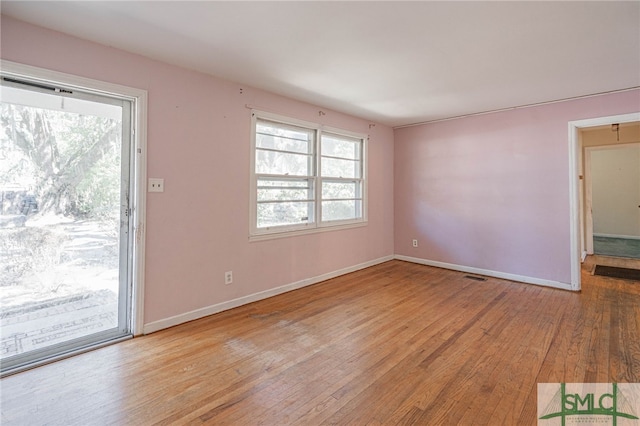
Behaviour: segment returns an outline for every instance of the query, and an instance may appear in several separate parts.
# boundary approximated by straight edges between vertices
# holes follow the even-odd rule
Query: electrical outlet
[[[164,192],[164,179],[160,178],[149,178],[148,181],[148,192]]]
[[[417,239],[413,239],[412,243],[413,247],[418,247],[418,241]]]
[[[232,271],[226,271],[224,277],[226,286],[227,285],[232,284],[233,280],[233,275]]]

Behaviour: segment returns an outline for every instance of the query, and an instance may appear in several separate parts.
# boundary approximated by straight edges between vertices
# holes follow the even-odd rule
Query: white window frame
[[[251,114],[250,192],[250,233],[249,237],[251,241],[285,237],[320,232],[366,226],[367,218],[368,193],[367,189],[368,175],[368,135],[325,126],[316,123],[295,119],[277,114],[252,109]],[[262,177],[274,177],[276,176],[256,173],[256,127],[259,120],[269,121],[287,126],[300,127],[315,133],[314,146],[312,152],[313,163],[311,175],[307,178],[313,182],[314,198],[314,221],[309,223],[276,226],[264,228],[258,228],[257,224],[258,188],[258,180]],[[321,144],[323,134],[357,140],[361,140],[360,178],[348,178],[326,177],[329,181],[352,181],[356,180],[361,183],[361,217],[353,219],[326,221],[322,221],[322,184],[323,178],[321,174],[322,157]]]

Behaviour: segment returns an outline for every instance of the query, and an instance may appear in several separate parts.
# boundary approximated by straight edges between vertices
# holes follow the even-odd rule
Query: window
[[[366,224],[365,136],[335,129],[328,129],[316,124],[298,121],[262,112],[254,111],[252,116],[253,134],[251,209],[251,237],[258,237],[266,235],[296,232],[314,232],[329,227],[348,227]]]

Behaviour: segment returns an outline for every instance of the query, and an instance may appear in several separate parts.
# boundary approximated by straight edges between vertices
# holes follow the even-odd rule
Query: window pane
[[[277,201],[300,200],[306,200],[314,198],[312,183],[306,180],[297,180],[293,181],[289,180],[267,180],[259,179],[257,185],[257,197],[258,201]]]
[[[303,141],[276,136],[257,134],[256,137],[256,145],[258,148],[275,149],[273,150],[289,151],[307,154],[311,153],[312,144],[308,141]]]
[[[264,189],[258,188],[258,201],[275,201],[298,200],[304,200],[313,199],[309,195],[309,191],[302,189]]]
[[[257,228],[263,228],[277,226],[292,225],[312,223],[314,220],[313,216],[314,206],[314,202],[305,202],[291,201],[293,202],[259,203],[257,206]]]
[[[308,155],[286,153],[256,149],[256,173],[265,174],[278,174],[296,176],[308,176],[312,174],[311,159],[312,157]]]
[[[313,183],[313,179],[295,179],[275,178],[277,179],[259,178],[258,181],[258,187],[281,187],[283,186],[289,188],[306,188]]]
[[[349,199],[358,198],[359,188],[359,182],[330,182],[324,181],[322,184],[322,199]]]
[[[361,208],[361,200],[345,200],[343,201],[322,201],[322,221],[331,221],[342,220],[357,219],[362,217]]]
[[[361,159],[361,147],[362,143],[361,140],[347,138],[329,135],[323,135],[321,140],[322,142],[322,155],[325,156],[338,157],[348,159]]]
[[[256,147],[303,153],[308,154],[312,153],[314,135],[314,131],[307,129],[275,123],[265,122],[258,122],[256,126]]]
[[[348,160],[329,158],[322,157],[321,162],[322,172],[322,176],[327,177],[350,178],[360,178],[360,162],[356,160]]]

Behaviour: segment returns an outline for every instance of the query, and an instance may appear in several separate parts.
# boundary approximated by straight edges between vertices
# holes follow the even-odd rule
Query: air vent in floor
[[[487,279],[483,277],[473,276],[469,275],[465,275],[464,278],[465,278],[478,281],[486,281]]]

